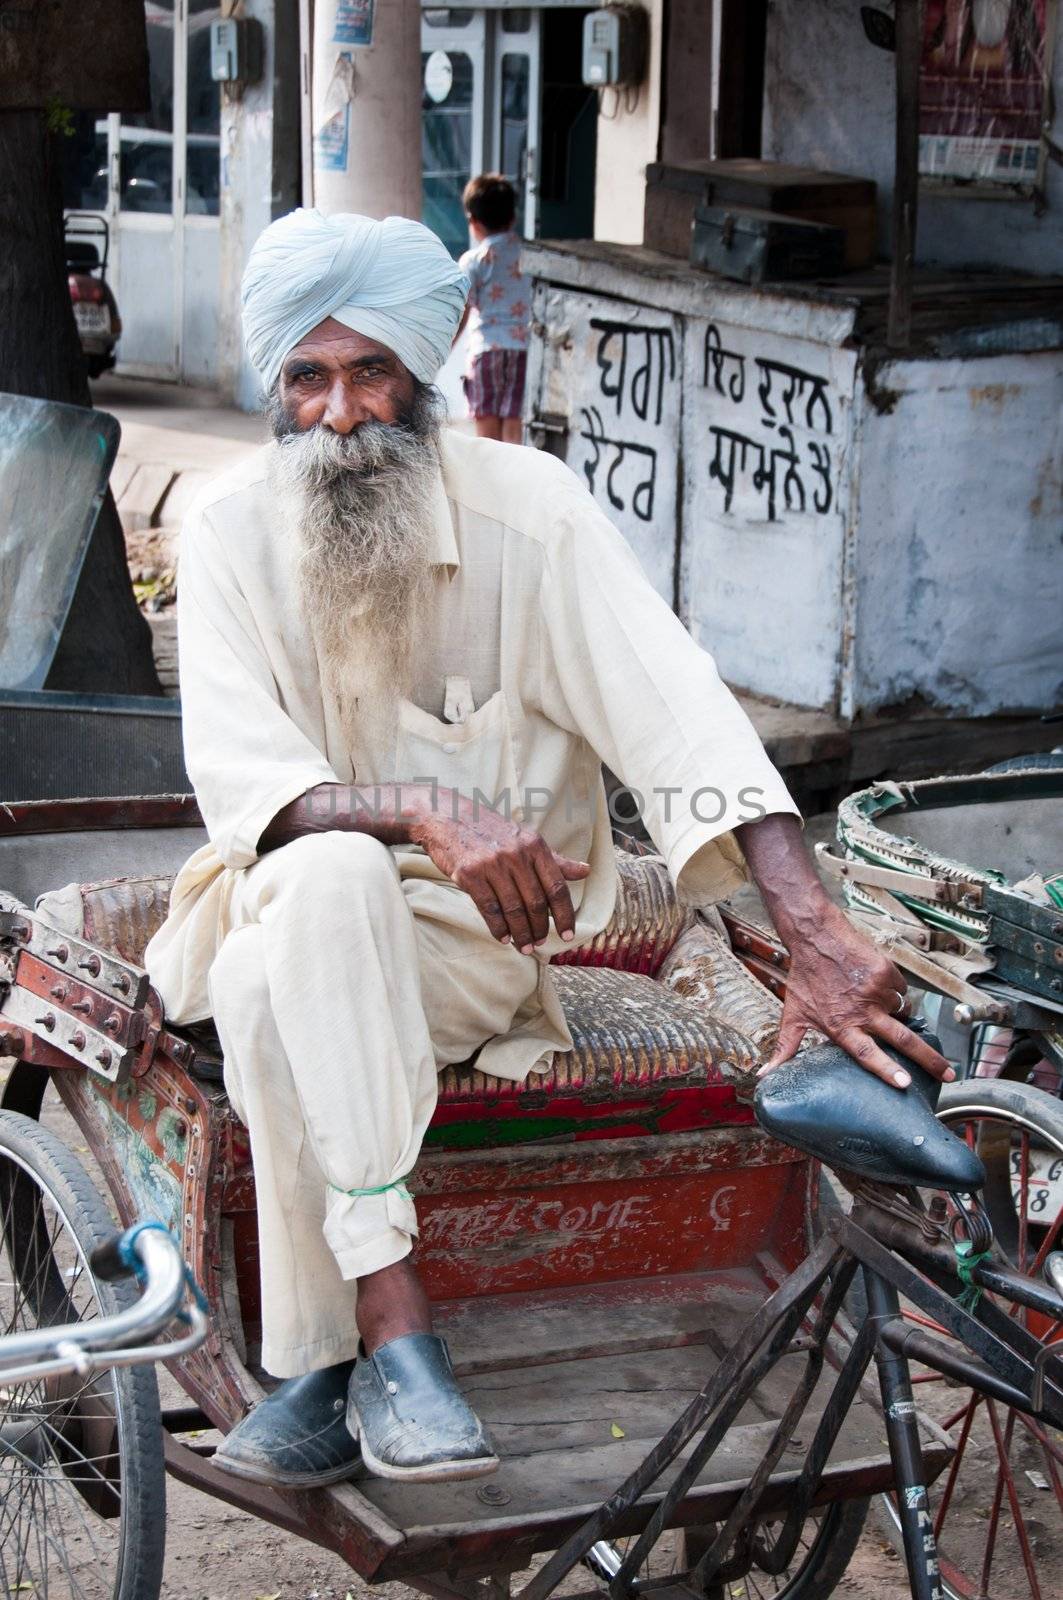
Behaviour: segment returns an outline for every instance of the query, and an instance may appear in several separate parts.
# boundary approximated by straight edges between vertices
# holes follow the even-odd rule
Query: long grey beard
[[[385,761],[398,700],[409,692],[415,657],[414,645],[431,587],[432,509],[438,467],[439,416],[428,391],[421,391],[404,420],[394,425],[367,421],[345,437],[318,426],[303,432],[292,432],[286,414],[274,399],[267,409],[277,442],[270,483],[296,526],[300,597],[316,644],[324,690],[337,706],[349,750],[376,750]]]

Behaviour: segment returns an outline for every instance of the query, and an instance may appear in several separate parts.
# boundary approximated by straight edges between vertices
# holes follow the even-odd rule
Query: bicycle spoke
[[[994,1402],[987,1399],[986,1405],[998,1453],[999,1464],[996,1502],[999,1506],[999,1490],[1001,1479],[1006,1490],[1029,1584],[1032,1600],[1043,1600],[1037,1575],[1035,1562],[1010,1466],[1009,1454],[1015,1414],[1011,1411],[1002,1437]]]
[[[973,1395],[968,1405],[961,1432],[950,1467],[946,1485],[934,1524],[935,1538],[940,1538],[941,1532],[953,1494],[961,1463],[965,1453],[973,1421],[981,1396]]]

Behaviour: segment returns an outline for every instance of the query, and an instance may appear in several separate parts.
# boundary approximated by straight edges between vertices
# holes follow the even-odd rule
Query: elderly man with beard
[[[265,384],[274,443],[211,486],[188,515],[180,556],[179,638],[187,763],[211,839],[184,867],[146,961],[173,1020],[216,1019],[232,1103],[249,1128],[259,1206],[264,1366],[283,1381],[226,1439],[214,1459],[230,1472],[274,1484],[315,1485],[348,1476],[358,1460],[387,1477],[420,1480],[475,1476],[498,1465],[488,1438],[457,1386],[409,1253],[418,1227],[406,1180],[435,1107],[438,1069],[474,1056],[482,1072],[521,1081],[572,1043],[551,979],[550,956],[599,933],[611,915],[617,879],[601,763],[643,795],[645,821],[687,903],[709,905],[753,873],[793,959],[776,1062],[817,1026],[893,1084],[908,1081],[882,1042],[944,1077],[948,1064],[903,1024],[905,981],[826,898],[803,847],[797,811],[746,717],[575,475],[550,455],[443,429],[432,384],[461,318],[466,283],[436,237],[415,222],[297,212],[271,225],[256,244],[244,280],[248,351]]]

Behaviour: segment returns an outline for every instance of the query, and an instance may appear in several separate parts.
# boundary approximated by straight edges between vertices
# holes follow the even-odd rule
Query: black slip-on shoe
[[[360,1355],[350,1380],[347,1422],[350,1433],[359,1439],[363,1462],[370,1471],[386,1479],[433,1482],[480,1477],[494,1472],[500,1464],[481,1423],[458,1388],[444,1340],[436,1335],[418,1333],[401,1336],[379,1347],[371,1356]]]
[[[271,1485],[304,1488],[327,1485],[350,1477],[360,1462],[360,1451],[346,1424],[347,1395],[355,1362],[348,1361],[283,1382],[227,1435],[212,1458],[219,1467],[236,1476]]]

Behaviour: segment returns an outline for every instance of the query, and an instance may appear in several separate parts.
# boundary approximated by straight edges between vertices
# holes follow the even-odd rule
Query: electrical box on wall
[[[256,19],[230,18],[212,20],[210,27],[210,55],[212,80],[245,86],[258,82],[262,76],[263,49],[261,24]]]
[[[616,3],[590,12],[584,19],[582,76],[583,84],[592,87],[609,87],[634,86],[641,83],[645,72],[647,29],[646,12],[638,5]]]

